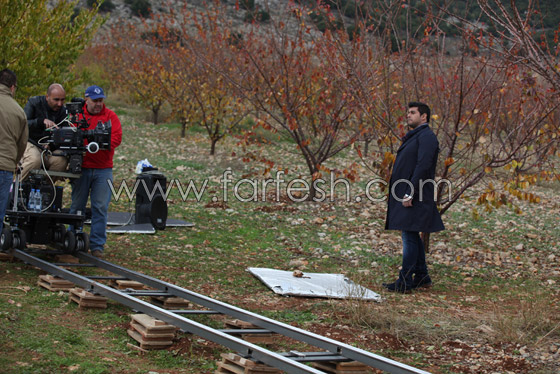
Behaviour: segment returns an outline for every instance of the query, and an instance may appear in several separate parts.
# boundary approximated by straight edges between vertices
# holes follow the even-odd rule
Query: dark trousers
[[[399,281],[404,281],[407,287],[412,287],[413,283],[413,274],[416,278],[421,279],[428,275],[428,271],[426,263],[424,246],[420,236],[419,232],[406,231],[402,231],[403,251],[403,256],[402,267],[399,276]]]

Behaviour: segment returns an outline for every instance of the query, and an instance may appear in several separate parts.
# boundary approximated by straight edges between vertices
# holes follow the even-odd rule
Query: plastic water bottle
[[[36,192],[35,209],[40,212],[42,209],[42,197],[40,189],[37,189]]]
[[[31,211],[35,211],[35,189],[31,189],[31,191],[28,198],[28,210]]]

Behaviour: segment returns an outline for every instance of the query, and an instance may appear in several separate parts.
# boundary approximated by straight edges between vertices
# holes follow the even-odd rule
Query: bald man
[[[28,175],[30,170],[43,168],[43,162],[45,169],[53,171],[66,171],[67,165],[67,158],[58,151],[50,149],[46,146],[46,141],[49,136],[48,130],[61,124],[67,116],[67,111],[64,105],[66,98],[66,93],[62,85],[56,83],[49,85],[46,96],[35,96],[30,98],[24,108],[29,128],[29,137],[27,147],[21,162],[22,171],[21,180],[25,179]]]

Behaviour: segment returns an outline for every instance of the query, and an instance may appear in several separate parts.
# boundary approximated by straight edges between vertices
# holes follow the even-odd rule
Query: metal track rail
[[[90,292],[104,296],[131,308],[171,324],[185,331],[227,347],[238,353],[290,373],[325,373],[303,363],[307,362],[332,360],[337,361],[355,360],[370,366],[390,373],[403,374],[430,374],[427,372],[343,343],[295,327],[239,308],[132,270],[124,268],[82,252],[75,254],[79,259],[97,267],[116,274],[116,277],[83,276],[20,250],[14,250],[13,255],[17,258],[52,274],[70,281]],[[259,326],[252,332],[257,333],[273,332],[324,350],[326,352],[299,352],[277,353],[234,336],[247,331],[218,330],[187,318],[182,315],[197,314],[223,314]],[[204,307],[209,310],[167,310],[138,298],[139,296],[160,295],[179,297]],[[136,281],[156,290],[152,291],[119,290],[96,281],[96,279],[126,279]]]

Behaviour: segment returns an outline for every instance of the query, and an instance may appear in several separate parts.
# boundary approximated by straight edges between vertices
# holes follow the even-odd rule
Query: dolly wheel
[[[64,236],[63,245],[63,251],[67,253],[71,253],[75,251],[76,245],[76,237],[73,231],[67,231]]]
[[[11,230],[9,226],[4,225],[4,226],[1,233],[0,234],[0,250],[5,251],[9,250],[12,246],[12,235]]]
[[[77,234],[76,235],[76,251],[88,252],[89,248],[89,237],[87,233],[86,232],[82,232]]]
[[[55,227],[54,231],[53,240],[56,243],[64,244],[64,239],[66,232],[67,231],[65,226],[62,224],[57,224]]]
[[[13,248],[19,249],[22,250],[26,248],[26,235],[24,230],[20,229],[17,229],[12,232],[12,242]]]

